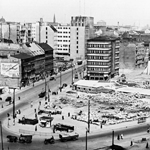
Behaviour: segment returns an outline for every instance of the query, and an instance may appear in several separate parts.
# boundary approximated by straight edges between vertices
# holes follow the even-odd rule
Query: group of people
[[[117,138],[118,140],[123,139],[123,134],[118,134]]]

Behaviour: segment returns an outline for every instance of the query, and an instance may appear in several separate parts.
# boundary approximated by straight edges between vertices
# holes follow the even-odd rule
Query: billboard
[[[1,70],[1,75],[5,77],[14,78],[19,78],[19,64],[17,63],[1,63],[0,65],[1,65],[0,69],[1,68],[0,72]]]
[[[9,58],[0,58],[0,86],[16,87],[14,88],[16,88],[20,86],[20,60],[12,57],[7,57]]]

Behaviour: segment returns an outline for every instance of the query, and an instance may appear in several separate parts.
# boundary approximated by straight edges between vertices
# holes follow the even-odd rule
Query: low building
[[[101,93],[102,90],[106,90],[108,89],[110,90],[114,88],[114,83],[106,82],[102,82],[90,80],[80,80],[75,83],[74,84],[73,88],[78,91],[82,92],[91,93]]]

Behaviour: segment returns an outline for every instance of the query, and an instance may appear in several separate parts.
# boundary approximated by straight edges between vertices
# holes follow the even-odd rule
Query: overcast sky
[[[121,25],[131,25],[144,26],[150,24],[150,0],[0,0],[0,18],[3,16],[6,20],[7,21],[30,22],[34,22],[39,20],[39,18],[43,17],[44,21],[52,21],[53,19],[54,13],[56,17],[56,21],[62,23],[70,23],[71,17],[72,16],[82,15],[95,17],[94,18],[94,23],[95,23],[100,20],[102,20],[106,21],[107,25],[117,25],[117,21]]]

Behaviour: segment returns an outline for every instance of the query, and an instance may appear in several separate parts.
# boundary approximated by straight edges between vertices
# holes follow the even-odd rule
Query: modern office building
[[[57,31],[57,50],[55,52],[56,59],[59,59],[60,58],[64,60],[69,60],[70,58],[70,25],[68,24],[60,24],[56,26],[55,27]]]
[[[103,81],[108,80],[113,77],[117,75],[119,75],[119,47],[120,42],[119,38],[103,36],[100,36],[95,38],[87,40],[87,74],[89,79],[92,80],[101,80]]]

